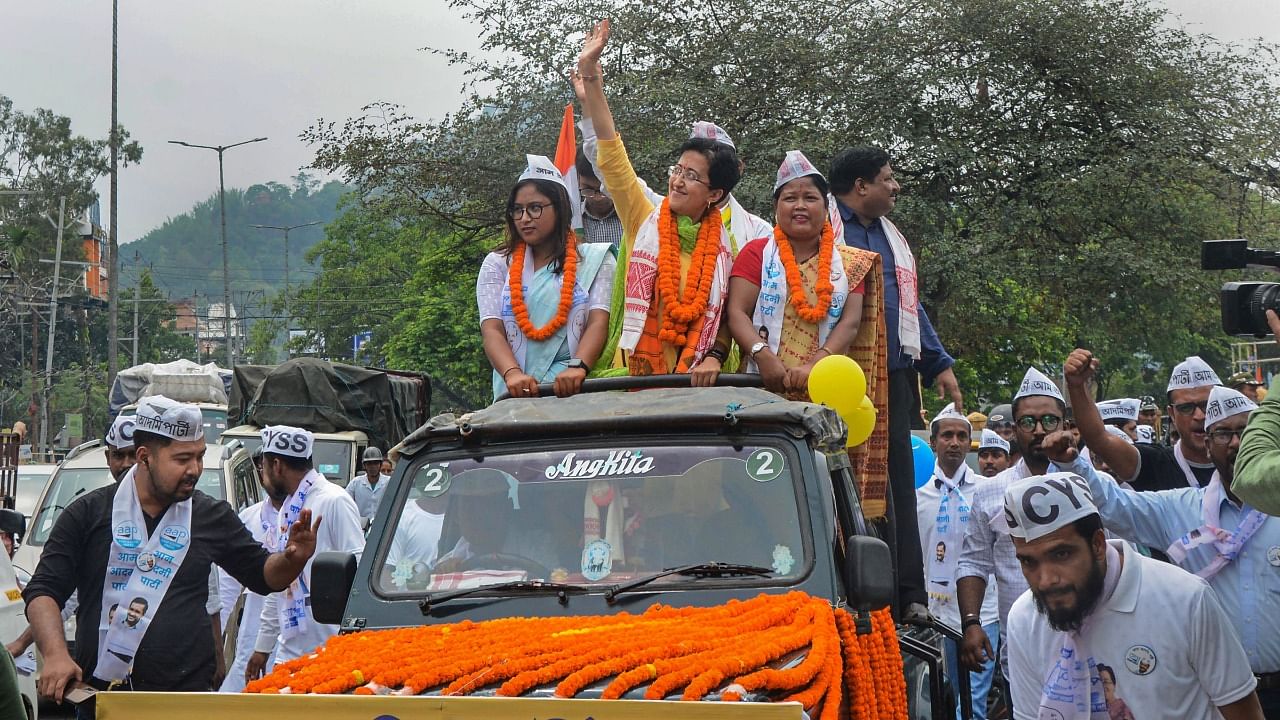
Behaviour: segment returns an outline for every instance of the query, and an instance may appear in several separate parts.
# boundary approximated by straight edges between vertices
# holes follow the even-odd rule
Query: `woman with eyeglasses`
[[[536,397],[538,384],[553,381],[558,397],[576,394],[603,347],[608,327],[611,288],[616,263],[611,245],[580,243],[570,227],[572,213],[567,187],[560,173],[547,157],[528,155],[528,166],[511,191],[506,210],[506,233],[503,246],[486,256],[477,281],[477,295],[484,351],[493,368],[493,397],[507,393],[514,397]]]
[[[600,58],[608,39],[610,23],[606,20],[596,25],[585,40],[574,81],[584,105],[584,115],[593,123],[598,145],[597,158],[603,181],[609,189],[624,227],[623,273],[626,281],[616,283],[610,346],[615,338],[622,365],[630,375],[689,373],[695,386],[711,386],[729,358],[731,342],[727,326],[721,322],[730,269],[736,250],[717,204],[731,192],[742,173],[734,146],[705,137],[692,137],[680,146],[677,162],[669,168],[668,192],[665,199],[651,194],[634,172],[615,127],[604,91]],[[615,361],[607,351],[601,369]]]

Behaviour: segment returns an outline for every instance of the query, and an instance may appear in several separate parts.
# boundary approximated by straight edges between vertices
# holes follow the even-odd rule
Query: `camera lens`
[[[1265,312],[1269,309],[1280,313],[1280,284],[1268,283],[1261,285],[1248,301],[1249,313],[1253,321],[1255,332],[1264,335],[1268,332],[1268,324]]]

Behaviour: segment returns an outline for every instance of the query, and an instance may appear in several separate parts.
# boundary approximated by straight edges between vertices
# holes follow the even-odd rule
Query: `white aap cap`
[[[526,154],[527,166],[520,176],[517,182],[533,179],[552,181],[559,184],[568,191],[568,187],[562,174],[550,159],[545,156]]]
[[[1140,425],[1136,428],[1137,438],[1136,443],[1154,445],[1155,443],[1155,431],[1153,427],[1146,425]]]
[[[1008,441],[992,430],[984,428],[982,432],[978,450],[989,449],[1001,449],[1007,454],[1011,452],[1011,447]]]
[[[160,395],[143,397],[139,400],[134,421],[134,431],[142,431],[169,438],[178,441],[193,441],[201,439],[204,434],[202,413],[196,405],[182,403]]]
[[[825,177],[807,158],[800,150],[792,150],[787,152],[785,157],[779,168],[773,190],[777,192],[781,187],[795,179],[808,176],[818,176],[825,181]]]
[[[1031,476],[1010,484],[1005,493],[1004,500],[1005,519],[1011,535],[1031,542],[1062,528],[1079,519],[1098,513],[1089,490],[1088,482],[1074,473],[1059,472],[1038,476]]]
[[[952,420],[962,422],[972,431],[972,425],[966,416],[962,414],[955,409],[954,402],[946,405],[932,420],[930,426],[931,433],[935,430],[936,426],[941,422],[945,420]]]
[[[1032,366],[1027,371],[1013,399],[1015,402],[1023,397],[1034,396],[1047,396],[1065,402],[1060,389],[1051,379]]]
[[[1211,392],[1205,410],[1204,426],[1206,430],[1219,422],[1235,415],[1251,412],[1257,408],[1256,404],[1238,391],[1222,386],[1215,386]]]
[[[1196,388],[1221,384],[1219,377],[1209,365],[1198,356],[1190,356],[1173,368],[1167,388],[1167,391]]]
[[[314,442],[314,436],[310,431],[292,426],[277,425],[265,427],[261,430],[262,448],[264,454],[273,454],[304,459],[312,457]]]
[[[1109,434],[1117,437],[1132,445],[1134,442],[1130,436],[1118,427],[1113,425],[1109,425],[1105,427],[1105,431]]]
[[[1138,399],[1129,398],[1109,400],[1097,404],[1097,408],[1104,422],[1108,420],[1136,421],[1141,403]]]
[[[134,447],[134,434],[136,418],[132,416],[118,415],[115,419],[105,435],[105,443],[114,449],[122,450]]]
[[[727,145],[736,150],[736,146],[734,142],[727,132],[719,126],[711,122],[705,121],[695,121],[692,127],[690,138],[700,138],[707,139]]]

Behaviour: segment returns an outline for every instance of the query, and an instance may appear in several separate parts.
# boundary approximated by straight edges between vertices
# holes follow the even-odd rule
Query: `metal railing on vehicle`
[[[692,387],[692,376],[688,374],[659,374],[659,375],[588,378],[583,382],[581,392],[586,393],[639,390],[665,388],[683,388]],[[763,387],[761,376],[757,374],[739,373],[720,373],[714,387]],[[523,396],[529,399],[556,395],[554,383],[543,383],[538,385],[537,395]],[[513,398],[508,392],[496,397],[495,402]]]

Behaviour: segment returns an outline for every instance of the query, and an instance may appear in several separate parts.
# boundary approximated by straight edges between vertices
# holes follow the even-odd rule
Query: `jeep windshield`
[[[520,581],[543,581],[606,588],[675,567],[712,562],[752,565],[772,569],[771,585],[788,584],[803,575],[808,565],[800,513],[801,483],[791,470],[797,464],[785,445],[681,445],[660,441],[650,444],[527,452],[447,459],[434,458],[411,469],[412,484],[388,523],[394,530],[380,552],[379,590],[386,595],[419,595]],[[648,591],[707,581],[703,575],[675,574],[649,582]],[[719,582],[750,583],[760,578],[733,577]]]

